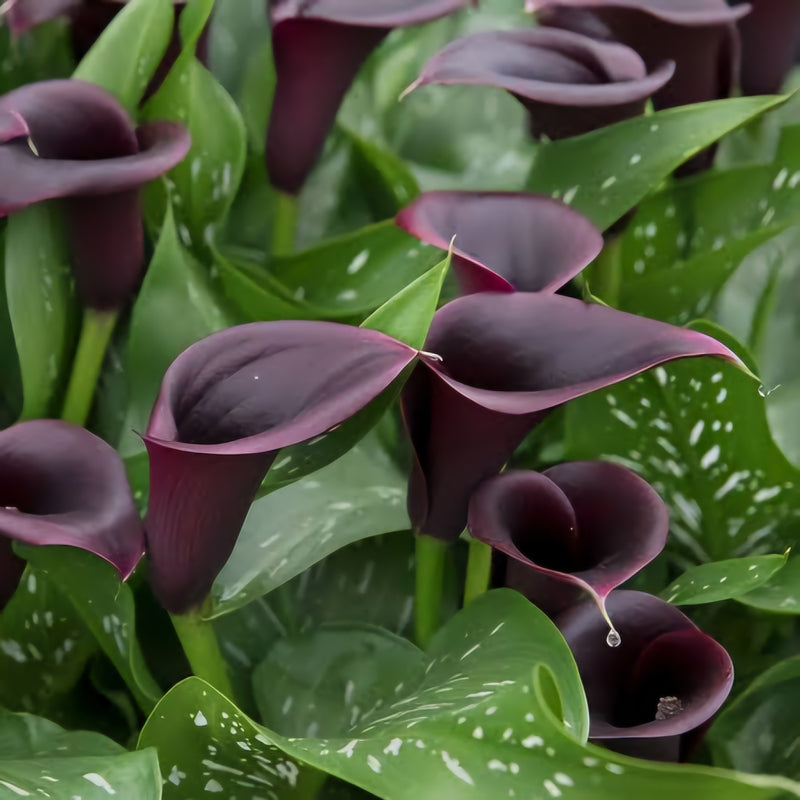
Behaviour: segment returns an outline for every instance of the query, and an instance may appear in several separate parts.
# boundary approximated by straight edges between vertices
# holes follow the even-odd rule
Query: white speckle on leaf
[[[474,786],[474,782],[472,778],[460,764],[459,760],[450,756],[446,751],[442,751],[441,756],[444,763],[448,770],[457,778],[470,786]]]
[[[368,755],[367,759],[367,763],[369,767],[373,772],[377,773],[381,773],[381,764],[379,760],[373,755]]]
[[[702,469],[707,469],[717,462],[720,456],[720,449],[719,445],[715,445],[707,451],[702,457],[700,462]]]
[[[108,795],[115,795],[116,791],[112,787],[105,778],[97,773],[90,773],[92,772],[82,775],[83,778],[99,788],[103,789]]]
[[[369,257],[369,250],[365,249],[358,253],[347,266],[346,270],[347,274],[351,275],[355,274],[362,269],[367,262]]]

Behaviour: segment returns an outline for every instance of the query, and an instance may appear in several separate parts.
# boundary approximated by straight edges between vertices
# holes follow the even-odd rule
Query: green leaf
[[[745,372],[717,358],[692,358],[679,361],[569,403],[566,415],[566,458],[573,459],[602,458],[617,461],[641,473],[670,506],[672,539],[692,561],[705,562],[778,550],[792,544],[800,514],[799,475],[771,439],[765,416],[765,404],[756,384]],[[717,328],[706,328],[738,353],[742,347]]]
[[[56,586],[35,569],[27,567],[17,590],[0,615],[0,705],[12,709],[23,710],[52,716],[63,699],[76,685],[90,656],[96,651],[96,645],[89,631],[68,600]]]
[[[747,255],[797,222],[800,214],[800,195],[794,190],[800,180],[800,129],[794,127],[784,130],[779,150],[772,163],[726,171],[709,171],[689,180],[683,180],[644,200],[624,234],[622,244],[621,309],[682,324],[707,312],[719,291]]]
[[[275,258],[270,264],[271,275],[283,285],[292,297],[324,312],[326,317],[356,316],[370,312],[400,292],[411,282],[430,270],[441,258],[441,250],[420,242],[395,226],[391,219],[326,242],[312,249],[286,256]]]
[[[46,719],[0,710],[0,799],[16,800],[20,797],[80,798],[84,800],[107,800],[109,795],[140,800],[159,800],[161,793],[158,759],[155,750],[129,752],[111,740],[96,733],[67,731]]]
[[[419,349],[423,346],[439,301],[443,283],[451,262],[451,253],[435,267],[415,280],[376,310],[362,323],[362,327],[380,331]]]
[[[19,360],[17,354],[6,294],[6,283],[4,274],[0,273],[0,375],[4,376],[0,387],[0,428],[4,428],[14,423],[19,416],[22,406],[22,384]],[[5,242],[4,235],[0,234],[0,254],[5,254]]]
[[[788,553],[784,555],[770,555],[727,560],[700,565],[689,569],[660,594],[666,601],[677,605],[693,605],[714,602],[738,597],[768,582],[772,576],[786,564]]]
[[[708,734],[707,739],[716,764],[748,772],[763,772],[783,775],[795,779],[800,778],[800,721],[797,710],[800,699],[800,657],[793,657],[776,664],[761,675],[718,717]]]
[[[134,113],[167,48],[174,25],[174,8],[171,0],[130,0],[114,18],[82,60],[73,74],[74,78],[97,84],[111,92],[130,113]]]
[[[739,602],[755,608],[776,613],[793,615],[800,614],[800,559],[796,556],[789,558],[787,565],[771,578],[768,583],[738,598]]]
[[[621,217],[681,164],[730,131],[763,113],[782,104],[787,98],[770,96],[721,100],[676,108],[629,120],[577,137],[551,142],[539,148],[526,186],[529,190],[554,195],[589,217],[600,229],[605,229]]]
[[[167,210],[157,244],[142,286],[133,308],[127,349],[126,370],[129,392],[129,405],[121,449],[125,455],[142,450],[142,443],[133,431],[144,431],[164,374],[171,363],[186,347],[209,334],[227,327],[230,323],[200,267],[179,240],[171,210]]]
[[[112,565],[86,551],[71,547],[23,547],[19,553],[67,597],[76,612],[82,619],[115,667],[145,713],[150,712],[163,693],[149,671],[136,638],[134,598],[129,586],[120,582],[118,574]]]
[[[246,153],[246,131],[236,104],[214,77],[194,56],[196,42],[213,4],[207,0],[195,0],[183,15],[194,12],[181,23],[184,49],[161,87],[145,106],[144,115],[149,120],[167,119],[184,124],[191,134],[192,144],[186,158],[168,173],[166,180],[178,222],[178,229],[184,244],[202,250],[213,246],[216,226],[228,212],[242,177]],[[162,183],[150,186],[147,201],[148,219],[159,219],[163,214],[164,192]]]
[[[728,800],[765,800],[800,796],[799,785],[780,777],[746,776],[705,767],[662,764],[631,759],[585,743],[588,720],[581,684],[571,654],[556,628],[542,613],[516,593],[502,590],[484,595],[450,621],[434,640],[423,679],[384,700],[384,705],[366,717],[347,739],[283,738],[247,718],[231,702],[198,679],[189,678],[166,695],[144,727],[139,746],[158,746],[166,778],[171,768],[182,774],[179,792],[165,783],[166,799],[198,795],[208,785],[233,800],[250,799],[255,782],[283,797],[308,776],[303,761],[388,800],[442,800],[453,798],[558,797],[603,800],[624,797],[664,800],[724,797]],[[556,717],[544,694],[557,693],[564,719]]]
[[[23,390],[22,418],[29,419],[57,415],[58,405],[72,354],[76,330],[76,319],[73,281],[61,223],[54,205],[41,203],[14,214],[8,221],[5,239],[5,274],[8,309],[20,366]]]
[[[427,660],[422,652],[407,640],[376,627],[355,623],[329,624],[321,628],[277,641],[253,674],[255,696],[262,722],[281,735],[331,738],[344,737],[358,725],[362,717],[384,704],[388,698],[403,696],[403,687],[418,685],[423,677]]]
[[[367,439],[330,465],[317,473],[258,500],[252,506],[234,551],[217,578],[212,591],[212,616],[223,614],[271,591],[334,551],[353,541],[391,531],[407,529],[409,524],[405,506],[406,481],[372,439]],[[277,467],[286,458],[284,449],[278,457]]]

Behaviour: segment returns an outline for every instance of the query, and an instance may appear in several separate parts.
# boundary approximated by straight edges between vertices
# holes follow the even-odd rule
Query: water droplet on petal
[[[621,646],[621,637],[617,631],[613,627],[609,632],[606,638],[606,642],[609,647],[614,648]]]

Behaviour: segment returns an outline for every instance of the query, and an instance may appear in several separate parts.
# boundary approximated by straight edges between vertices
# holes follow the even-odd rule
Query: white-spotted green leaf
[[[675,168],[732,130],[763,113],[782,104],[786,98],[769,96],[720,100],[661,111],[655,114],[632,119],[580,136],[549,143],[539,148],[526,186],[530,190],[554,195],[589,217],[599,228],[604,229],[620,218],[666,178]]]
[[[428,271],[442,259],[442,251],[420,242],[395,226],[393,221],[388,220],[325,242],[314,248],[290,255],[275,258],[270,264],[270,274],[282,284],[294,299],[306,303],[322,312],[329,318],[368,314],[404,289],[408,284]]]
[[[174,7],[171,0],[131,0],[120,11],[106,28],[75,70],[73,77],[99,85],[111,92],[131,114],[135,111],[168,46],[174,25]]]
[[[111,564],[88,552],[74,547],[22,547],[19,552],[50,582],[67,598],[119,673],[145,713],[150,712],[163,693],[147,667],[136,636],[134,598],[129,585],[120,582],[118,574]]]
[[[96,643],[80,617],[58,587],[33,568],[28,566],[15,593],[0,615],[0,705],[7,708],[54,716],[60,704],[77,683],[89,658],[97,649]]]
[[[730,705],[720,715],[706,736],[715,764],[748,772],[762,772],[785,775],[796,780],[800,777],[800,721],[797,711],[800,700],[800,657],[796,656],[777,663],[761,675]]]
[[[800,194],[795,190],[800,182],[800,128],[794,126],[784,130],[780,146],[773,163],[724,171],[708,171],[689,180],[679,181],[643,201],[623,237],[621,252],[621,282],[620,305],[622,309],[680,324],[706,314],[718,292],[749,253],[797,222],[800,215]]]
[[[754,380],[735,366],[710,358],[690,358],[661,367],[610,388],[574,401],[567,406],[567,459],[601,458],[617,461],[639,472],[659,493],[669,506],[673,547],[677,543],[693,561],[706,562],[778,550],[792,544],[800,511],[800,477],[772,440],[765,416],[765,403]],[[705,326],[705,330],[739,353],[742,347],[719,329]]]
[[[346,544],[368,537],[410,527],[405,506],[406,479],[381,450],[374,437],[370,437],[318,472],[257,500],[252,506],[233,553],[216,580],[212,592],[212,616],[225,613],[271,591]],[[279,454],[274,468],[289,471],[293,468],[286,449]]]
[[[419,685],[428,662],[423,653],[407,640],[378,627],[355,623],[334,623],[277,641],[253,673],[253,687],[261,721],[274,731],[289,737],[344,737],[358,727],[362,717],[385,705],[393,697],[403,697],[405,687]]]
[[[159,219],[163,216],[165,183],[172,201],[181,238],[186,247],[203,250],[213,246],[216,226],[226,215],[236,194],[243,173],[246,153],[246,133],[243,121],[234,101],[216,79],[194,56],[195,45],[213,5],[209,0],[192,0],[181,18],[181,35],[185,46],[161,87],[145,106],[144,115],[148,120],[171,120],[185,125],[192,136],[191,148],[183,161],[167,174],[165,181],[148,187],[148,219]]]
[[[109,796],[139,800],[161,800],[161,792],[157,753],[152,749],[129,753],[120,745],[97,733],[65,730],[49,720],[25,714],[16,714],[0,709],[0,799],[17,800],[21,797],[35,797],[90,800],[108,800]]]
[[[14,214],[8,221],[5,236],[5,279],[8,310],[20,367],[23,393],[22,419],[28,419],[58,415],[60,395],[65,382],[73,352],[77,319],[73,280],[61,222],[56,209],[52,204],[41,203]]]
[[[781,614],[800,614],[800,557],[789,557],[788,564],[770,579],[768,583],[738,598],[739,601],[754,608]]]
[[[666,764],[630,759],[585,743],[588,719],[580,679],[567,646],[552,623],[520,595],[503,590],[484,595],[450,621],[433,640],[427,670],[421,681],[371,715],[350,738],[283,738],[247,718],[232,703],[199,679],[188,679],[168,693],[145,725],[139,746],[158,746],[165,779],[165,800],[198,795],[209,785],[230,800],[250,800],[257,789],[290,798],[308,776],[303,761],[388,800],[442,800],[446,798],[579,797],[583,800],[607,800],[624,797],[664,800],[724,797],[728,800],[776,800],[800,796],[800,785],[781,777],[744,775],[705,767]],[[170,785],[169,774],[179,780],[180,786]]]
[[[735,598],[745,594],[763,585],[786,564],[788,553],[784,555],[768,555],[726,560],[699,565],[688,570],[672,583],[660,594],[663,599],[676,605],[695,605]]]

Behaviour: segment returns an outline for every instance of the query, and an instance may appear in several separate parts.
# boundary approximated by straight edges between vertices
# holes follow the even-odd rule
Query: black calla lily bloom
[[[666,108],[728,97],[737,83],[740,54],[740,44],[735,22],[749,11],[749,6],[729,7],[725,0],[528,0],[528,8],[536,12],[539,24],[570,28],[579,19],[574,12],[581,9],[594,15],[615,40],[633,48],[651,69],[667,60],[675,61],[675,76],[652,97],[656,108]]]
[[[617,43],[600,41],[577,32],[552,28],[535,28],[528,30],[482,32],[454,40],[428,61],[413,87],[431,84],[467,84],[496,87],[507,90],[528,109],[532,134],[556,139],[579,135],[643,113],[647,99],[663,87],[673,75],[674,64],[668,61],[661,62],[650,75],[642,58],[631,48]]]
[[[277,79],[266,143],[266,166],[273,185],[283,192],[292,195],[298,194],[319,156],[345,93],[366,58],[392,29],[426,22],[446,15],[465,5],[467,0],[393,0],[377,3],[366,0],[277,0],[270,3],[273,49]]]
[[[24,564],[11,553],[10,540],[36,545],[70,545],[87,550],[110,562],[124,579],[128,577],[144,552],[144,531],[131,494],[124,467],[117,453],[107,444],[81,427],[54,420],[32,420],[14,425],[0,432],[0,602],[9,599]]]
[[[522,193],[437,191],[423,194],[400,212],[395,219],[396,224],[422,241],[448,251],[451,239],[455,236],[452,265],[462,293],[528,291],[555,292],[590,263],[603,250],[602,234],[587,218],[560,201],[540,195]]]
[[[166,122],[155,122],[135,128],[127,114],[111,94],[95,85],[75,80],[54,80],[26,85],[0,97],[0,217],[47,199],[63,198],[71,244],[73,267],[80,296],[86,306],[100,310],[120,308],[139,283],[144,257],[143,232],[141,217],[140,187],[174,167],[189,152],[190,136],[181,126]]]
[[[653,596],[639,592],[619,590],[608,595],[607,607],[622,640],[616,648],[606,644],[606,626],[591,603],[584,603],[569,610],[556,621],[575,658],[587,696],[590,716],[590,737],[621,753],[667,761],[682,761],[705,725],[726,699],[733,681],[733,664],[725,649],[697,627],[675,607]]]
[[[209,593],[214,579],[230,554],[260,483],[280,449],[321,435],[348,419],[384,391],[417,358],[417,350],[378,332],[334,323],[295,321],[244,324],[207,337],[184,351],[167,370],[144,438],[150,459],[150,499],[145,525],[153,589],[167,611],[185,613],[199,606]]]
[[[605,614],[605,597],[658,555],[665,545],[669,528],[668,511],[663,501],[647,482],[627,468],[609,462],[591,461],[560,464],[541,473],[530,471],[507,471],[482,483],[469,500],[468,528],[471,535],[507,556],[504,584],[519,591],[549,615],[554,616],[579,601],[587,592]]]
[[[518,292],[473,294],[451,301],[435,314],[420,362],[402,392],[402,412],[413,448],[412,471],[407,502],[412,523],[423,534],[454,541],[466,526],[469,497],[482,481],[498,473],[520,441],[550,410],[570,400],[622,380],[663,362],[687,356],[714,355],[739,363],[735,355],[717,341],[702,334],[608,308],[557,295]]]
[[[796,61],[800,44],[800,4],[795,0],[751,0],[752,10],[748,15],[739,20],[738,25],[742,43],[742,59],[740,83],[743,93],[747,95],[770,94],[779,92],[787,75]]]

